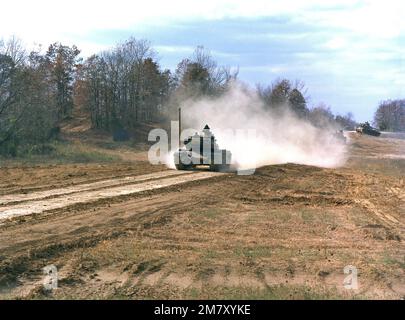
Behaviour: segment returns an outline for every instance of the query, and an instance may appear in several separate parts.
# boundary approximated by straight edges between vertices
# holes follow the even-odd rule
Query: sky
[[[53,1],[49,0],[23,1],[14,0],[2,2],[0,16],[0,40],[16,35],[29,48],[41,44],[46,48],[50,43],[58,41],[68,45],[78,45],[83,57],[108,49],[132,36],[138,39],[147,39],[158,53],[157,57],[162,67],[174,70],[181,59],[191,56],[196,46],[201,45],[210,51],[219,64],[239,69],[239,78],[253,86],[259,83],[267,85],[278,78],[299,79],[308,87],[309,107],[322,102],[330,106],[334,113],[343,114],[351,111],[358,121],[371,120],[379,102],[386,99],[405,98],[405,1],[399,0],[370,1],[340,0],[248,0],[207,0],[203,1],[183,0],[160,1],[154,0],[92,0]]]

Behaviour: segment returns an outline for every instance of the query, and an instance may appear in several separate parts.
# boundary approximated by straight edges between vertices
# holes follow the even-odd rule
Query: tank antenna
[[[182,129],[181,122],[181,108],[180,106],[178,110],[179,124],[179,149],[181,146],[181,129],[182,131],[181,127]]]

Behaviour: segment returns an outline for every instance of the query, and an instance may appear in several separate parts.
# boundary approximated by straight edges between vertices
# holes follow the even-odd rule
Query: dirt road
[[[116,179],[104,180],[88,184],[82,184],[64,188],[34,192],[27,194],[13,194],[0,196],[0,222],[5,219],[64,208],[75,204],[96,202],[101,199],[106,199],[120,196],[129,195],[145,191],[167,187],[183,183],[210,178],[220,175],[222,173],[206,172],[194,172],[170,170],[155,173],[137,176],[132,176]]]

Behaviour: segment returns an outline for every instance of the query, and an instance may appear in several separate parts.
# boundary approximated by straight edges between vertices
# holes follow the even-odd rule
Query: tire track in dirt
[[[397,229],[402,233],[404,226],[402,221],[401,221],[392,214],[386,211],[390,209],[374,204],[373,198],[375,197],[375,193],[367,193],[364,187],[371,184],[366,177],[360,175],[352,176],[352,180],[357,182],[355,187],[350,191],[353,197],[352,201],[369,212],[384,225],[390,228]],[[392,194],[396,196],[400,202],[400,207],[402,207],[403,201],[404,193],[396,188],[390,187],[392,188],[384,189],[385,192],[381,193],[380,198],[389,194]],[[378,186],[378,181],[371,181],[372,185],[377,184]]]
[[[101,189],[120,185],[131,184],[137,182],[142,182],[148,180],[157,179],[176,175],[189,174],[191,172],[171,170],[173,171],[166,171],[136,176],[127,176],[122,178],[110,179],[90,183],[82,184],[61,188],[42,191],[38,191],[30,193],[11,194],[0,196],[0,206],[32,200],[36,200],[71,194],[86,191]]]
[[[174,185],[211,178],[219,175],[223,175],[223,173],[210,172],[200,172],[196,173],[182,172],[179,176],[170,177],[166,176],[159,179],[155,179],[150,181],[146,181],[142,183],[129,184],[118,186],[113,186],[112,188],[97,190],[92,189],[90,190],[78,191],[74,193],[64,194],[48,199],[41,198],[28,201],[19,204],[1,207],[0,212],[0,220],[8,219],[13,217],[40,213],[51,210],[59,209],[79,203],[89,203],[97,201],[101,199],[112,198],[125,195],[128,195],[150,190],[163,188]],[[180,173],[177,171],[172,171],[175,173]]]
[[[374,214],[377,218],[379,218],[381,222],[386,223],[389,227],[394,227],[398,225],[402,226],[401,225],[400,221],[388,213],[378,210],[374,204],[370,201],[366,199],[354,199],[354,202],[360,205],[365,208],[370,212]]]

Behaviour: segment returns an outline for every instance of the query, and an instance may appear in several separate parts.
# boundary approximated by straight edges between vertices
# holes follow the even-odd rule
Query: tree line
[[[27,52],[18,39],[12,38],[6,42],[0,40],[0,153],[13,155],[17,154],[17,147],[22,144],[34,144],[47,141],[57,134],[57,123],[70,113],[73,107],[73,90],[75,71],[79,60],[78,56],[80,51],[75,47],[67,47],[57,43],[50,45],[46,52],[42,54],[38,51]]]
[[[153,122],[158,123],[164,121],[183,99],[194,98],[204,95],[218,95],[223,92],[232,79],[236,79],[237,72],[232,73],[229,68],[218,66],[216,62],[203,47],[198,47],[192,56],[181,61],[174,72],[161,68],[156,57],[157,55],[148,41],[131,38],[109,50],[91,56],[84,61],[79,57],[80,51],[76,46],[66,46],[59,43],[52,43],[44,53],[40,49],[27,52],[18,39],[12,38],[7,41],[0,41],[0,154],[16,155],[19,146],[45,143],[58,135],[61,122],[72,117],[73,106],[82,108],[88,112],[93,128],[114,132],[133,129],[145,122]]]
[[[270,86],[257,85],[257,92],[264,103],[266,108],[277,112],[287,107],[295,113],[300,118],[308,120],[315,126],[321,128],[329,128],[352,130],[357,124],[353,116],[350,112],[345,115],[334,115],[330,108],[325,103],[320,103],[312,108],[308,107],[308,102],[307,89],[302,81],[293,81],[286,79],[276,79]]]
[[[162,68],[157,59],[157,54],[148,41],[131,38],[110,49],[91,56],[84,60],[80,56],[80,50],[75,46],[66,46],[60,43],[53,43],[44,51],[40,48],[28,52],[17,38],[12,38],[7,41],[0,41],[0,153],[15,156],[20,146],[28,145],[40,145],[58,136],[61,122],[72,117],[73,107],[80,107],[88,112],[93,128],[114,132],[130,131],[147,122],[161,123],[167,120],[180,103],[186,99],[194,99],[204,96],[220,96],[238,77],[238,71],[230,68],[218,65],[209,52],[202,47],[197,47],[191,56],[180,61],[174,71]],[[268,110],[278,111],[288,107],[300,117],[308,119],[318,126],[332,125],[352,129],[355,123],[351,114],[335,116],[328,107],[322,104],[312,108],[308,107],[307,90],[303,82],[278,79],[268,86],[258,85],[255,89]],[[379,125],[391,130],[403,130],[403,119],[397,122],[397,114],[403,114],[403,100],[384,102],[375,115]]]
[[[374,116],[374,125],[378,127],[380,130],[387,131],[405,131],[405,98],[400,100],[387,100],[380,103]]]

